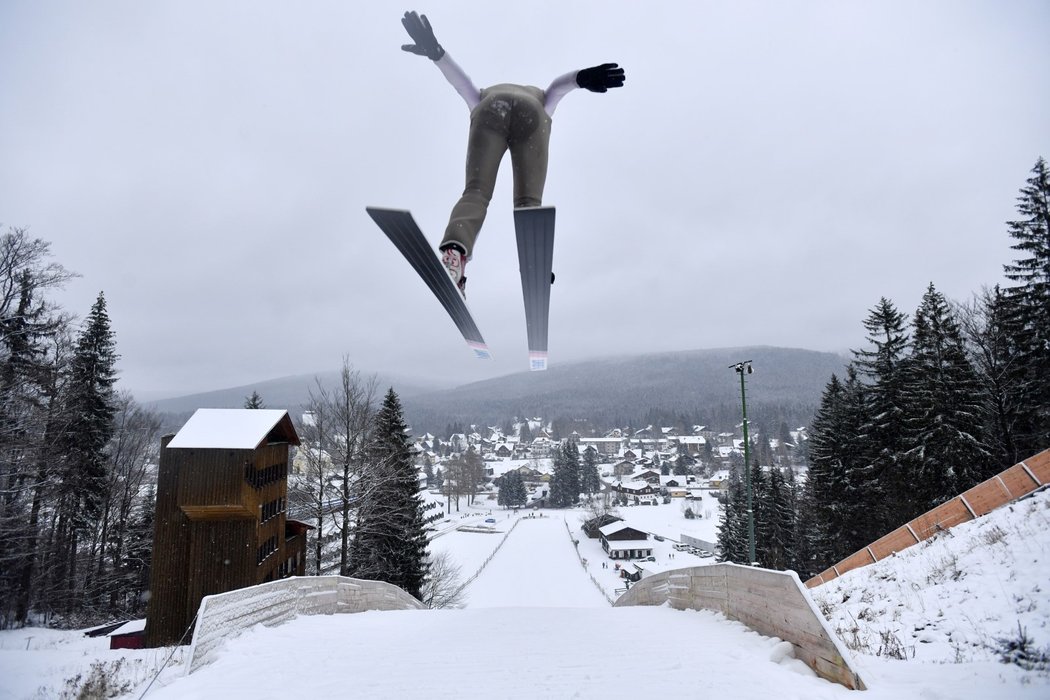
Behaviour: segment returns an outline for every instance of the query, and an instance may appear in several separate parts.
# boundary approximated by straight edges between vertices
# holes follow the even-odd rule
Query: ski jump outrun
[[[556,77],[545,90],[531,86],[503,83],[479,89],[439,43],[427,17],[409,10],[400,21],[414,43],[403,45],[401,50],[430,59],[470,108],[464,193],[453,207],[437,255],[408,211],[368,207],[367,212],[410,263],[449,314],[477,357],[490,358],[489,349],[465,303],[465,264],[472,259],[504,154],[510,151],[513,174],[514,218],[528,337],[530,370],[547,369],[547,342],[555,215],[555,208],[541,206],[547,171],[550,132],[554,110],[565,95],[579,87],[598,94],[624,85],[625,71],[614,62],[577,70]]]

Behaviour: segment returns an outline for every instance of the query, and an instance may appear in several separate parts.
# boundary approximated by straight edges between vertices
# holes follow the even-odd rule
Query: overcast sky
[[[55,260],[81,275],[58,296],[65,309],[84,317],[101,289],[106,295],[120,354],[123,386],[139,392],[187,393],[336,368],[345,353],[359,369],[464,381],[527,370],[526,338],[512,223],[509,156],[467,274],[470,305],[496,359],[476,361],[441,307],[364,212],[367,204],[411,209],[431,241],[438,241],[461,187],[469,110],[429,60],[400,51],[404,8],[428,14],[440,42],[479,86],[510,81],[544,86],[566,71],[614,60],[627,71],[626,87],[601,95],[577,90],[555,112],[545,203],[558,208],[550,335],[550,363],[613,354],[762,344],[839,351],[863,345],[862,319],[883,295],[911,314],[930,281],[955,300],[1002,280],[1002,265],[1014,258],[1004,223],[1015,216],[1015,199],[1038,156],[1050,157],[1050,2],[961,2],[635,2],[540,0],[524,3],[444,2],[413,8],[382,2],[174,2],[45,2],[9,0],[0,4],[0,222],[51,242]]]

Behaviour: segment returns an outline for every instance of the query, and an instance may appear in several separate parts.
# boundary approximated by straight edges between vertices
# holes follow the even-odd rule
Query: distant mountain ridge
[[[747,377],[748,412],[753,420],[808,422],[832,373],[842,374],[848,360],[835,353],[763,346],[759,347],[697,350],[610,357],[557,364],[544,372],[523,372],[449,388],[393,377],[380,377],[380,387],[393,386],[401,398],[407,419],[415,434],[442,432],[450,423],[496,425],[514,417],[531,417],[585,419],[600,425],[637,425],[648,415],[698,416],[709,422],[724,424],[740,419],[740,382],[730,365],[743,360],[752,360],[755,373]],[[306,403],[316,377],[327,384],[336,382],[338,371],[278,379],[232,388],[155,402],[150,405],[165,413],[187,413],[198,408],[240,407],[253,390],[259,392],[267,406],[297,410]]]
[[[297,410],[308,402],[310,391],[315,389],[318,381],[327,386],[334,386],[339,382],[340,370],[332,370],[318,373],[289,376],[228,388],[153,401],[141,402],[160,412],[178,414],[188,413],[200,408],[241,408],[253,391],[258,393],[267,407]],[[423,380],[389,375],[377,375],[378,391],[382,392],[392,385],[402,398],[433,392],[445,388],[440,382],[427,382]],[[360,369],[361,378],[367,379],[372,373]]]
[[[405,401],[405,414],[415,429],[442,430],[449,422],[492,424],[509,417],[577,418],[608,426],[641,425],[651,413],[702,417],[707,422],[724,425],[740,421],[740,377],[729,366],[744,360],[753,360],[754,373],[747,377],[748,404],[752,419],[808,422],[832,373],[843,374],[847,359],[834,353],[770,347],[754,347],[685,351],[613,357],[553,365],[547,372],[526,372],[478,382],[437,393],[424,394]]]

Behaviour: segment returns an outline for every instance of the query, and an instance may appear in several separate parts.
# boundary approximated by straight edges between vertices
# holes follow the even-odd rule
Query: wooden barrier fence
[[[806,581],[805,585],[810,588],[821,585],[851,570],[869,565],[959,524],[980,517],[1045,485],[1050,483],[1050,448],[1008,469],[921,515]]]

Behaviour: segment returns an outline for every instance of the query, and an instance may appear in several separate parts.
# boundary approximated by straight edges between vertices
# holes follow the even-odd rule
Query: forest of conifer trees
[[[153,526],[153,495],[148,468],[154,461],[161,428],[158,417],[115,390],[117,352],[104,295],[100,293],[81,324],[51,302],[48,295],[75,276],[51,259],[49,244],[18,228],[0,234],[0,627],[25,624],[31,617],[61,625],[113,615],[138,613],[144,609]]]
[[[863,321],[866,345],[855,352],[844,376],[831,376],[810,429],[808,476],[803,486],[795,485],[792,475],[750,464],[755,530],[756,560],[765,567],[795,569],[804,580],[927,510],[1050,445],[1050,177],[1045,160],[1039,158],[1018,198],[1017,219],[1006,224],[1017,259],[1003,267],[1010,286],[982,290],[968,303],[951,303],[931,282],[911,320],[888,299],[881,298]],[[745,480],[736,469],[731,477],[719,543],[723,561],[747,562],[748,546]]]

